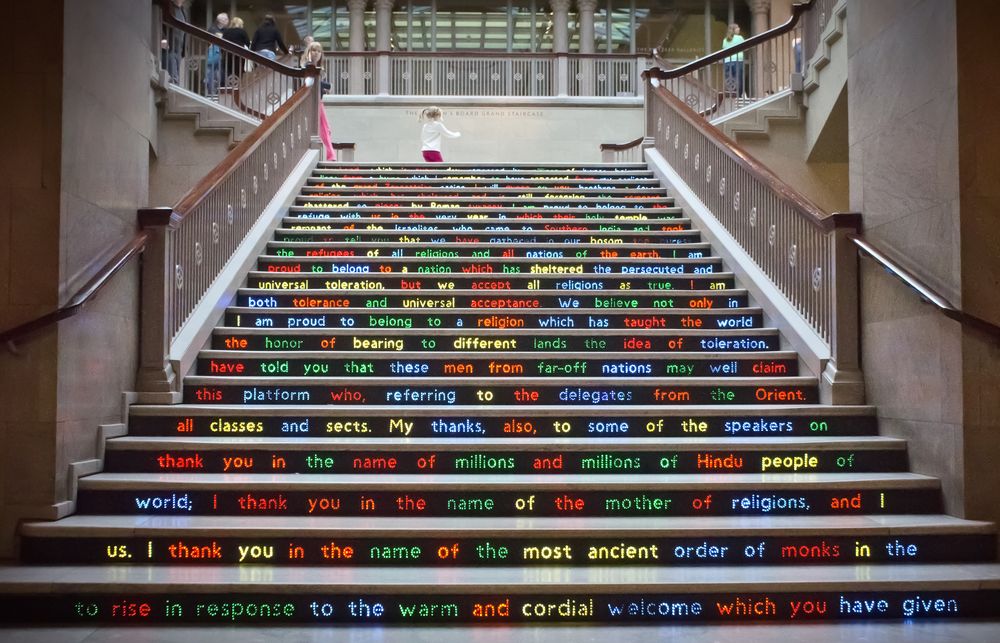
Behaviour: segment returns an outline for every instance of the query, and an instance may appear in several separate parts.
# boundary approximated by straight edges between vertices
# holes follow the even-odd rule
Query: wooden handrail
[[[600,144],[600,151],[622,151],[634,148],[642,144],[642,143],[646,138],[645,136],[641,136],[634,140],[622,144],[606,143]]]
[[[171,208],[148,208],[139,210],[139,222],[142,227],[153,225],[167,225],[171,227],[177,227],[186,214],[192,211],[240,165],[256,148],[282,121],[285,115],[310,97],[311,85],[307,84],[300,88],[272,114],[266,119],[248,136],[243,140],[217,165]],[[318,74],[318,67],[308,67],[312,74]]]
[[[91,279],[73,295],[66,304],[51,312],[0,333],[0,343],[6,344],[10,352],[16,352],[16,342],[21,339],[61,320],[78,314],[82,309],[110,280],[116,273],[144,250],[149,236],[148,232],[140,231],[99,268]]]
[[[217,46],[222,50],[252,61],[256,64],[268,67],[285,75],[298,78],[304,78],[308,75],[304,68],[288,66],[271,59],[247,48],[236,45],[205,30],[178,20],[172,15],[172,6],[168,0],[160,0],[162,16],[162,21],[179,30],[207,41]]]
[[[663,80],[679,78],[689,73],[750,49],[759,44],[765,42],[790,31],[796,27],[803,13],[812,7],[815,0],[808,1],[792,5],[792,16],[783,24],[748,38],[738,45],[717,51],[679,67],[667,70],[657,67],[649,69],[643,72],[643,76],[648,75]],[[654,49],[651,57],[659,66],[668,64],[660,58]]]
[[[969,313],[963,311],[955,306],[945,297],[935,290],[911,271],[905,268],[885,251],[859,234],[848,234],[847,238],[864,254],[870,257],[890,273],[919,294],[922,299],[934,306],[945,316],[1000,339],[1000,326]]]
[[[825,231],[841,228],[860,230],[860,213],[852,212],[826,213],[817,205],[783,181],[740,146],[703,118],[682,101],[661,87],[655,87],[651,93],[670,104],[673,109],[678,112],[681,118],[720,148],[733,160],[745,170],[754,176],[782,199],[806,216],[806,220]]]

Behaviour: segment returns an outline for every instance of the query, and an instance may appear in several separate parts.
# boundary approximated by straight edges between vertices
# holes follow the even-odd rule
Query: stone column
[[[375,47],[377,51],[389,51],[390,47],[391,26],[392,12],[394,0],[375,0],[376,24],[376,43]]]
[[[598,4],[597,0],[577,0],[579,28],[579,53],[584,54],[595,54],[595,44],[594,15]],[[595,94],[595,60],[581,58],[577,67],[578,80],[571,77],[568,82],[572,83],[575,81],[579,83],[578,95],[585,96],[591,96]]]
[[[553,53],[564,53],[568,52],[569,43],[568,26],[568,12],[571,5],[571,0],[548,0],[553,11]]]
[[[746,0],[751,12],[751,35],[756,35],[769,29],[769,21],[771,0]]]
[[[364,12],[367,4],[367,0],[347,0],[349,12],[349,50],[352,52],[360,52],[364,51]]]
[[[750,70],[744,70],[746,81],[749,86],[745,88],[745,93],[751,98],[761,98],[770,87],[765,87],[765,80],[770,77],[764,73],[770,61],[760,58],[764,50],[758,47],[757,50],[750,50],[745,57],[745,64],[749,64]],[[757,35],[769,29],[769,21],[771,0],[747,0],[751,13],[751,35]]]
[[[569,46],[568,21],[568,13],[572,0],[549,0],[553,13],[553,53],[558,55],[555,66],[556,96],[566,96],[568,92],[568,61],[566,56]]]
[[[376,87],[379,95],[388,95],[389,91],[390,62],[388,53],[391,47],[391,23],[394,0],[375,0],[376,24],[376,49],[378,56],[376,63]]]
[[[364,58],[362,54],[365,48],[364,43],[364,16],[367,0],[348,0],[349,18],[349,50],[352,54],[349,59],[348,70],[349,75],[348,90],[350,95],[361,95],[365,94],[364,85]]]
[[[591,54],[595,53],[595,31],[594,27],[595,13],[598,4],[597,0],[577,0],[578,9],[580,53],[585,54]]]

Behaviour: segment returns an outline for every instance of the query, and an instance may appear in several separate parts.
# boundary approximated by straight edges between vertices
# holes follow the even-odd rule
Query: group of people
[[[244,26],[244,21],[238,17],[231,17],[226,13],[219,13],[208,31],[237,46],[246,48],[273,60],[277,60],[279,51],[283,56],[294,53],[292,48],[286,45],[273,15],[267,13],[251,39]],[[242,64],[232,56],[224,57],[219,45],[209,45],[206,54],[205,88],[208,95],[216,95],[222,81],[230,79],[235,74],[237,78],[244,70]],[[179,29],[173,29],[160,43],[165,52],[165,66],[172,82],[179,83],[181,61],[186,52],[187,34]],[[295,61],[300,67],[309,64],[319,66],[322,60],[323,52],[322,46],[307,36]],[[172,0],[172,15],[177,21],[190,22],[184,0]]]
[[[227,13],[219,13],[209,31],[214,34],[238,46],[247,48],[272,60],[277,60],[277,51],[284,55],[294,54],[294,50],[284,43],[273,15],[267,13],[251,39],[245,29],[243,20],[237,17],[230,18]],[[206,88],[209,95],[217,94],[220,77],[229,79],[234,71],[239,75],[240,69],[223,69],[221,51],[217,45],[211,45],[206,56]],[[309,64],[317,66],[321,64],[323,53],[322,45],[313,41],[312,37],[307,36],[303,42],[300,55],[295,60],[295,64],[303,67]],[[235,61],[229,65],[236,65]]]
[[[266,14],[251,40],[245,28],[243,20],[235,16],[231,18],[227,13],[219,13],[208,32],[238,46],[247,48],[273,60],[277,60],[277,52],[287,55],[295,52],[284,43],[273,15]],[[217,44],[210,44],[206,52],[205,67],[205,89],[208,96],[216,96],[224,79],[227,83],[234,75],[238,78],[244,71],[244,62],[236,56],[223,56],[221,47]],[[442,162],[441,147],[443,138],[458,138],[460,133],[451,131],[441,122],[442,112],[438,107],[429,107],[421,111],[421,150],[423,158],[429,162]],[[172,83],[179,83],[181,61],[185,54],[186,32],[173,28],[161,42],[166,58],[166,67]],[[321,43],[315,42],[311,36],[306,36],[295,64],[301,67],[309,65],[321,67],[324,52]],[[325,110],[320,107],[320,136],[323,141],[327,159],[334,160],[335,156],[330,137],[330,130],[325,117]],[[173,16],[176,20],[188,23],[189,19],[185,5],[186,0],[173,0]],[[322,81],[321,90],[325,93],[331,87],[328,83]]]

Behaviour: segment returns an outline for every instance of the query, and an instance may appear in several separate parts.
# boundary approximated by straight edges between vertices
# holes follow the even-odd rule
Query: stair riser
[[[282,230],[309,230],[352,231],[367,230],[392,231],[437,231],[449,233],[463,231],[512,231],[516,232],[531,231],[588,231],[595,234],[601,234],[608,231],[619,232],[626,231],[640,233],[691,230],[690,221],[668,217],[638,221],[619,221],[609,218],[596,218],[592,221],[570,223],[559,219],[522,221],[470,219],[422,219],[414,217],[387,218],[377,217],[345,216],[337,220],[322,212],[309,212],[299,217],[283,219]]]
[[[291,275],[251,273],[247,278],[246,289],[279,290],[333,290],[337,291],[410,290],[456,290],[517,291],[531,290],[577,292],[604,292],[631,291],[627,294],[648,294],[641,291],[726,290],[736,287],[732,273],[710,274],[682,274],[674,276],[641,276],[617,275],[613,277],[574,275],[549,275],[508,273],[450,275],[446,277],[420,274],[385,274],[374,272],[361,275],[351,274],[315,275],[311,273]],[[560,308],[559,298],[550,296],[541,305],[552,308]],[[606,295],[602,295],[603,301],[610,298]]]
[[[427,244],[478,243],[484,246],[491,244],[571,244],[577,257],[602,256],[597,250],[591,256],[586,249],[575,249],[579,244],[597,244],[603,249],[610,245],[640,244],[644,245],[697,243],[701,241],[700,232],[692,230],[634,232],[615,230],[584,232],[566,232],[555,230],[464,230],[460,231],[448,230],[435,231],[413,230],[398,233],[388,230],[369,229],[341,230],[311,229],[305,227],[295,230],[281,228],[276,231],[275,241],[316,243],[329,242],[380,242],[406,245],[416,243]],[[503,252],[502,248],[495,251]]]
[[[449,243],[446,248],[439,244],[429,247],[410,244],[402,245],[383,242],[315,242],[305,239],[298,242],[268,242],[267,254],[289,257],[379,257],[387,259],[409,257],[428,259],[471,257],[490,259],[522,258],[548,261],[565,259],[584,260],[588,257],[604,259],[620,258],[629,259],[703,258],[710,254],[709,244],[687,242],[655,247],[639,244],[615,244],[613,248],[606,244],[579,243],[570,248],[560,248],[548,243],[520,243],[503,248],[492,247],[479,243]]]
[[[300,195],[294,200],[294,206],[352,208],[384,207],[397,208],[415,208],[414,214],[426,209],[448,208],[524,208],[557,210],[562,209],[575,211],[579,208],[669,208],[679,212],[672,198],[657,195],[613,196],[598,197],[581,194],[492,196],[469,194],[453,194],[435,193],[420,195],[363,195],[352,191],[347,193],[320,192]]]
[[[560,409],[541,415],[520,409],[515,413],[505,411],[442,409],[429,410],[407,409],[405,414],[376,414],[356,409],[346,410],[332,409],[325,415],[294,411],[276,416],[256,414],[251,406],[234,413],[227,409],[214,414],[131,415],[129,433],[136,436],[251,437],[423,437],[465,438],[542,437],[632,438],[655,437],[745,437],[751,438],[820,436],[825,437],[872,435],[877,432],[876,417],[864,415],[855,416],[825,415],[819,409],[798,415],[769,413],[758,415],[728,414],[722,417],[691,412],[672,414],[659,410],[643,414],[628,409],[614,415],[576,409]]]
[[[883,536],[864,532],[845,535],[814,534],[793,536],[747,533],[739,537],[705,535],[665,537],[603,532],[582,539],[576,534],[513,533],[484,533],[471,537],[456,534],[429,538],[414,533],[402,538],[393,533],[359,536],[331,530],[329,534],[289,534],[278,538],[249,532],[241,537],[213,534],[199,534],[178,530],[176,534],[133,537],[111,534],[102,537],[24,538],[20,558],[27,563],[71,564],[120,564],[309,565],[362,567],[367,566],[600,566],[808,565],[825,564],[893,564],[987,561],[995,556],[995,538],[988,534],[968,534]]]
[[[288,405],[305,404],[413,406],[466,405],[558,405],[570,403],[598,406],[718,404],[794,404],[818,402],[818,388],[815,382],[796,384],[770,383],[766,385],[727,383],[690,384],[676,379],[656,385],[640,383],[625,385],[613,383],[597,386],[535,381],[512,384],[495,378],[472,385],[463,382],[435,383],[422,379],[390,385],[352,381],[356,374],[324,385],[298,383],[295,379],[285,383],[276,378],[244,384],[232,384],[227,380],[202,376],[189,377],[184,386],[184,402],[206,404],[277,404]],[[583,373],[570,366],[566,371],[553,377],[585,377]]]
[[[628,291],[607,293],[579,290],[537,290],[533,292],[501,292],[438,288],[436,281],[429,277],[412,279],[427,287],[408,289],[365,289],[364,294],[342,290],[343,284],[368,285],[362,282],[344,280],[340,276],[327,278],[332,288],[287,293],[280,290],[292,290],[295,279],[275,279],[271,289],[240,289],[234,306],[259,309],[293,308],[304,309],[336,308],[343,309],[402,309],[410,315],[426,315],[430,313],[410,313],[411,309],[434,309],[430,315],[442,321],[436,328],[453,327],[444,320],[454,320],[456,316],[438,312],[444,309],[485,309],[516,312],[523,319],[526,315],[573,318],[573,324],[552,322],[552,326],[562,328],[615,328],[628,327],[622,318],[622,325],[611,325],[614,317],[638,318],[656,309],[652,316],[667,320],[670,308],[683,309],[674,315],[677,327],[650,321],[650,328],[690,328],[713,327],[722,328],[751,328],[760,326],[760,316],[746,310],[748,304],[747,291],[723,288],[726,292],[699,290]],[[479,321],[485,316],[463,316],[462,327],[492,327]],[[579,315],[575,309],[604,309],[595,315]],[[707,279],[699,281],[703,286],[715,283]],[[715,319],[700,321],[699,315],[706,315]],[[509,327],[532,327],[525,323]],[[621,309],[637,312],[621,314]],[[289,285],[287,289],[278,288],[281,284]],[[643,328],[640,322],[631,327]]]
[[[560,491],[511,490],[512,482],[491,490],[441,491],[421,488],[419,478],[404,492],[378,490],[377,476],[359,490],[346,483],[326,484],[312,490],[280,489],[235,490],[223,483],[208,489],[184,489],[179,486],[147,488],[137,483],[130,489],[94,489],[82,485],[79,494],[77,512],[85,514],[319,516],[564,516],[647,516],[858,515],[939,513],[941,509],[940,491],[932,488],[823,489],[808,485],[771,487],[766,484],[739,489],[725,488],[719,482],[704,482],[690,489],[656,489],[655,483],[636,482],[636,489],[611,492],[580,489],[567,482]]]
[[[318,182],[303,187],[300,198],[327,196],[334,197],[420,197],[467,198],[471,197],[494,198],[559,198],[600,200],[605,199],[656,199],[671,200],[666,189],[637,183],[630,187],[612,186],[596,189],[592,186],[584,190],[572,185],[559,185],[556,181],[545,185],[526,183],[508,187],[497,187],[469,182],[467,186],[445,185],[430,185],[418,186],[407,184],[364,183],[353,180],[325,186]]]
[[[424,377],[562,377],[568,374],[580,375],[590,380],[612,377],[775,377],[795,376],[799,374],[797,358],[774,358],[658,359],[650,357],[625,359],[619,358],[604,359],[582,356],[534,358],[515,357],[514,351],[481,358],[462,353],[445,357],[423,356],[419,359],[402,355],[386,358],[359,355],[340,359],[323,357],[298,358],[287,355],[259,358],[200,357],[197,363],[197,374],[238,377],[338,377],[342,376],[419,378]]]
[[[303,259],[299,257],[268,256],[258,261],[257,271],[271,273],[313,273],[317,272],[342,274],[357,273],[377,274],[381,272],[418,274],[428,276],[474,274],[572,275],[577,274],[611,274],[655,276],[702,272],[725,273],[720,259],[687,260],[681,259],[637,260],[612,260],[564,258],[542,261],[524,258],[498,258],[494,261],[480,259],[473,261],[452,258],[430,259],[418,259],[394,257],[359,257],[346,262],[315,259]]]
[[[726,340],[724,351],[735,353],[754,351],[773,351],[779,349],[779,339],[773,331],[748,332],[715,336],[676,334],[666,334],[662,331],[600,331],[599,337],[595,331],[582,330],[554,333],[537,330],[514,330],[496,331],[479,328],[474,331],[450,329],[435,332],[434,337],[430,339],[423,330],[395,331],[380,329],[350,332],[338,327],[335,334],[283,329],[266,335],[237,332],[233,329],[221,329],[213,336],[212,349],[219,350],[279,351],[352,351],[362,353],[376,351],[420,351],[430,355],[435,351],[460,351],[468,354],[486,351],[505,350],[509,352],[547,350],[557,353],[572,351],[624,351],[637,356],[653,353],[672,352],[714,352],[712,340]]]
[[[585,452],[562,450],[557,448],[513,450],[477,445],[476,451],[455,452],[439,450],[430,445],[421,445],[419,451],[389,447],[376,447],[365,450],[315,447],[307,451],[276,448],[261,450],[233,443],[224,450],[191,448],[182,444],[166,450],[108,450],[105,457],[105,472],[189,473],[274,473],[276,459],[282,462],[281,472],[287,474],[428,474],[456,474],[487,473],[491,475],[548,473],[554,476],[565,474],[605,474],[609,475],[664,474],[788,473],[904,471],[908,463],[903,450],[794,450],[774,446],[763,452],[759,450],[643,451],[603,448],[598,444]]]
[[[109,593],[70,593],[39,596],[11,595],[5,598],[0,616],[2,622],[73,623],[180,623],[240,625],[315,624],[385,624],[406,625],[475,623],[479,624],[596,623],[669,623],[804,622],[902,619],[915,620],[996,617],[1000,614],[1000,590],[946,589],[909,584],[906,591],[877,589],[859,592],[856,584],[846,584],[838,590],[790,592],[781,587],[768,590],[665,592],[653,588],[640,594],[632,590],[615,593],[598,588],[588,593],[556,586],[544,594],[516,587],[473,588],[465,594],[429,583],[418,592],[408,586],[377,588],[361,583],[357,590],[288,588],[282,593],[263,593],[250,591],[148,593],[128,587]]]

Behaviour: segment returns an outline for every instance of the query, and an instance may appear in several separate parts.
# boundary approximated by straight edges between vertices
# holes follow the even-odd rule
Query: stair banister
[[[921,299],[937,308],[942,314],[951,319],[994,337],[1000,339],[1000,326],[958,308],[945,297],[910,270],[904,267],[901,262],[892,257],[891,253],[860,234],[851,234],[847,237],[861,252],[882,266],[885,270],[917,293]]]
[[[651,72],[647,78],[647,131],[656,150],[761,272],[770,280],[791,312],[796,312],[808,337],[803,340],[817,347],[814,363],[822,370],[824,400],[835,403],[860,403],[863,398],[858,339],[857,255],[847,235],[859,231],[859,213],[827,213],[783,181],[664,87],[649,82],[657,75]]]
[[[149,393],[171,393],[179,383],[170,357],[174,343],[187,320],[283,183],[313,143],[316,134],[320,99],[317,67],[307,67],[305,82],[207,175],[172,207],[148,208],[139,211],[140,226],[151,235],[142,274],[142,324],[138,389]]]

